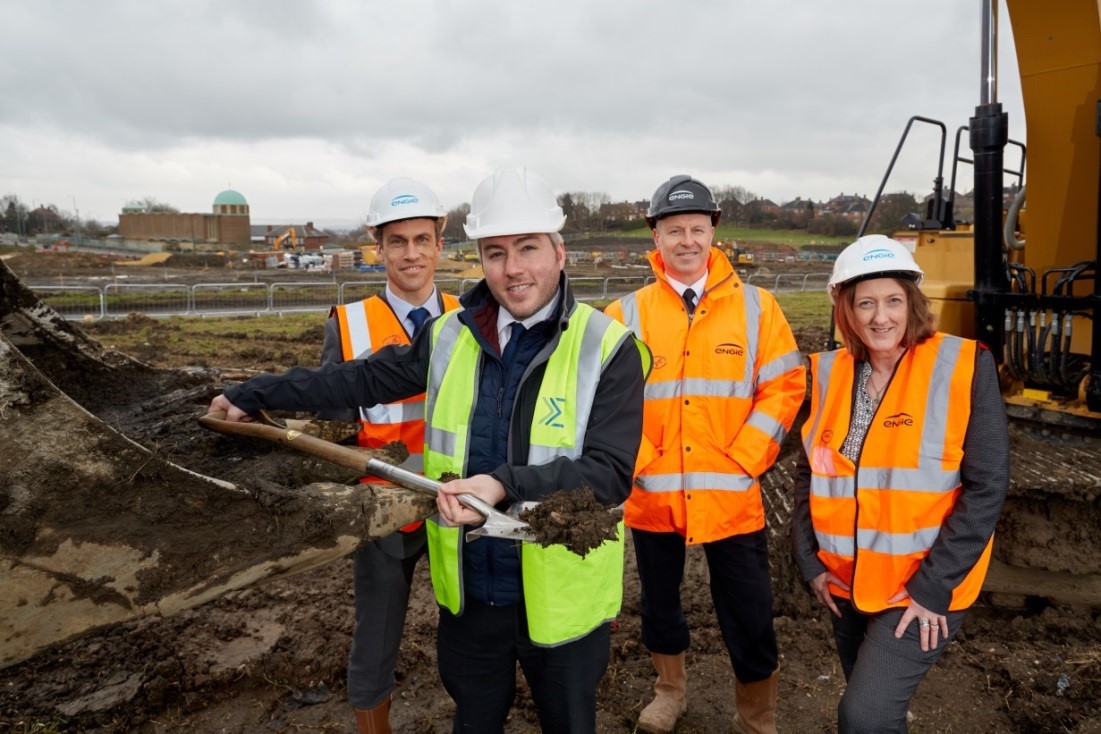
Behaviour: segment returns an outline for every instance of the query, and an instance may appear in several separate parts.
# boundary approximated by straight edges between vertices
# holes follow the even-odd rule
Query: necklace
[[[881,401],[887,385],[885,382],[882,387],[877,388],[873,380],[873,376],[874,372],[870,371],[865,381],[865,391],[873,401],[873,402],[877,404]]]

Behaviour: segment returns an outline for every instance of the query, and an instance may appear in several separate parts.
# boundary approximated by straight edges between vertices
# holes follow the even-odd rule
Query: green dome
[[[145,212],[145,206],[139,202],[135,201],[130,201],[125,204],[122,208],[122,212]]]
[[[227,189],[218,194],[214,201],[214,206],[225,205],[247,205],[245,198],[238,192],[233,190]]]

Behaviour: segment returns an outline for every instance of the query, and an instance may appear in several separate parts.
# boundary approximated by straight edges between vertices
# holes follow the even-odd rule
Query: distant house
[[[756,198],[747,205],[753,207],[760,212],[774,215],[779,213],[780,207],[772,200],[765,198]]]
[[[296,224],[269,226],[265,236],[265,242],[269,249],[302,249],[306,251],[321,250],[331,239],[330,235],[314,227],[312,220],[304,225]]]
[[[863,196],[841,194],[820,205],[819,215],[830,215],[842,217],[854,221],[860,221],[864,219],[871,205],[871,201]]]

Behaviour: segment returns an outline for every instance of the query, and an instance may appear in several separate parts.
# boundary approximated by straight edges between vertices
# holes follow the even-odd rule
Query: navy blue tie
[[[413,323],[414,327],[412,335],[415,338],[420,331],[426,321],[430,316],[430,312],[425,307],[419,307],[411,310],[408,315],[409,320]]]
[[[687,311],[690,315],[694,313],[696,294],[692,288],[686,288],[682,295]]]
[[[522,323],[517,321],[510,324],[511,334],[502,355],[502,360],[506,365],[510,363],[515,353],[521,339],[526,330]]]

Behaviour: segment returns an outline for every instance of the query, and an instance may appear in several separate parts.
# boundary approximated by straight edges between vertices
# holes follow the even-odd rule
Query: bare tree
[[[464,241],[468,239],[463,226],[471,208],[469,203],[463,203],[448,211],[446,224],[442,234],[447,241]]]
[[[147,196],[137,201],[143,207],[146,212],[155,213],[179,213],[179,209],[167,203],[158,200],[151,196]]]

